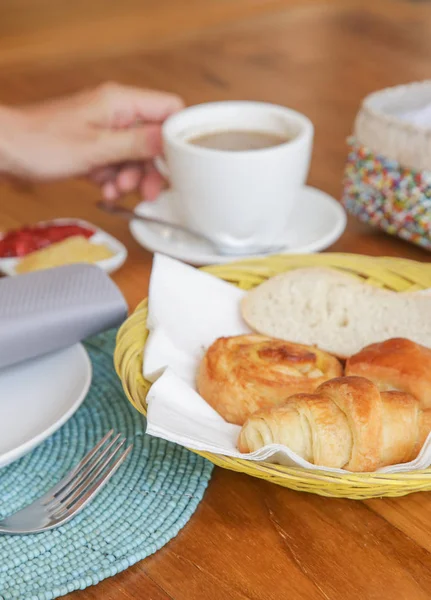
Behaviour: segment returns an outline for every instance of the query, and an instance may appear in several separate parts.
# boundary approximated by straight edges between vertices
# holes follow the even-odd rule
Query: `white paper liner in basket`
[[[275,462],[288,466],[296,466],[314,470],[323,469],[304,460],[287,447],[275,444],[269,445],[251,454],[242,454],[235,448],[241,427],[228,423],[202,399],[195,389],[196,371],[204,352],[218,337],[243,334],[251,332],[240,316],[240,301],[245,292],[234,286],[213,276],[161,255],[156,255],[150,282],[148,326],[150,332],[144,353],[144,377],[153,383],[148,395],[147,433],[194,450],[202,451],[255,461]],[[397,473],[428,468],[431,464],[431,435],[429,435],[418,457],[412,462],[381,468],[378,473]],[[346,470],[324,467],[329,471],[342,474]]]

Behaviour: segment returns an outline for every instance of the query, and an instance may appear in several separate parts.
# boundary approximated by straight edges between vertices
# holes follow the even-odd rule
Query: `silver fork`
[[[0,534],[24,534],[41,532],[58,526],[68,521],[81,511],[96,495],[109,480],[124,461],[132,449],[132,444],[123,449],[126,440],[111,430],[63,479],[31,504],[0,521]]]

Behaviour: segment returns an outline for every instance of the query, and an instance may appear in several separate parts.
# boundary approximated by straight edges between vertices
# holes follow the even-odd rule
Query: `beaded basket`
[[[388,89],[371,94],[363,102],[355,122],[354,135],[348,140],[349,150],[343,185],[343,203],[347,210],[362,221],[427,249],[431,249],[431,130],[407,120],[405,115],[414,111],[431,109],[431,82],[426,81]]]
[[[297,268],[309,266],[327,266],[354,274],[369,284],[399,292],[412,291],[431,288],[431,265],[395,258],[379,258],[348,254],[285,255],[207,267],[203,270],[245,289],[250,289],[276,274]],[[355,474],[338,474],[321,469],[312,471],[307,469],[286,467],[269,463],[258,463],[205,452],[196,452],[218,466],[250,475],[299,491],[311,492],[325,496],[359,499],[388,496],[400,496],[413,492],[431,490],[431,468],[402,474],[381,474],[377,473]],[[146,415],[146,397],[151,384],[143,378],[143,350],[147,336],[146,320],[147,316],[147,300],[144,300],[122,326],[118,334],[114,359],[116,369],[128,398],[138,411]]]

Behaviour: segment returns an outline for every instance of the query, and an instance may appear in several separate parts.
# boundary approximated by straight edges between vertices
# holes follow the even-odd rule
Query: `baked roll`
[[[266,445],[275,443],[287,446],[307,461],[319,466],[342,468],[356,472],[370,472],[385,466],[412,461],[417,456],[431,429],[431,410],[422,411],[416,398],[401,392],[382,392],[369,380],[359,377],[341,377],[321,384],[314,394],[300,394],[292,397],[282,406],[252,414],[242,428],[238,442],[238,449],[244,453],[252,452]]]
[[[255,334],[221,338],[217,339],[208,349],[201,362],[197,377],[197,389],[200,394],[227,422],[240,425],[255,411],[283,404],[289,396],[302,392],[312,392],[322,383],[334,377],[342,375],[342,366],[336,358],[316,348],[287,342]]]
[[[345,374],[366,377],[378,386],[380,391],[394,390],[409,393],[418,399],[422,408],[427,409],[431,408],[431,350],[407,339],[401,338],[395,338],[383,342],[370,345],[348,359],[346,365]]]

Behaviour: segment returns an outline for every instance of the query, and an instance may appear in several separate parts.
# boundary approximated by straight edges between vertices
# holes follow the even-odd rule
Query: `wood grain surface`
[[[182,95],[188,104],[222,99],[257,99],[283,104],[306,113],[316,125],[316,138],[309,183],[339,198],[348,136],[361,99],[372,90],[429,77],[431,49],[431,4],[426,2],[381,1],[253,0],[100,0],[3,0],[0,5],[0,103],[20,104],[40,100],[110,80],[173,91]],[[282,488],[235,473],[216,469],[206,495],[193,518],[175,539],[155,555],[120,574],[66,598],[74,599],[232,600],[339,600],[397,599],[416,600],[431,598],[431,494],[416,494],[398,499],[359,501],[327,499]],[[127,297],[132,310],[146,294],[152,257],[130,237],[127,224],[97,210],[98,190],[82,180],[40,185],[4,184],[0,189],[0,230],[47,218],[66,216],[82,217],[99,225],[123,241],[129,249],[129,260],[114,278]],[[401,256],[428,262],[430,254],[350,220],[346,234],[329,250],[377,255]],[[139,200],[132,196],[125,201],[130,207]]]

